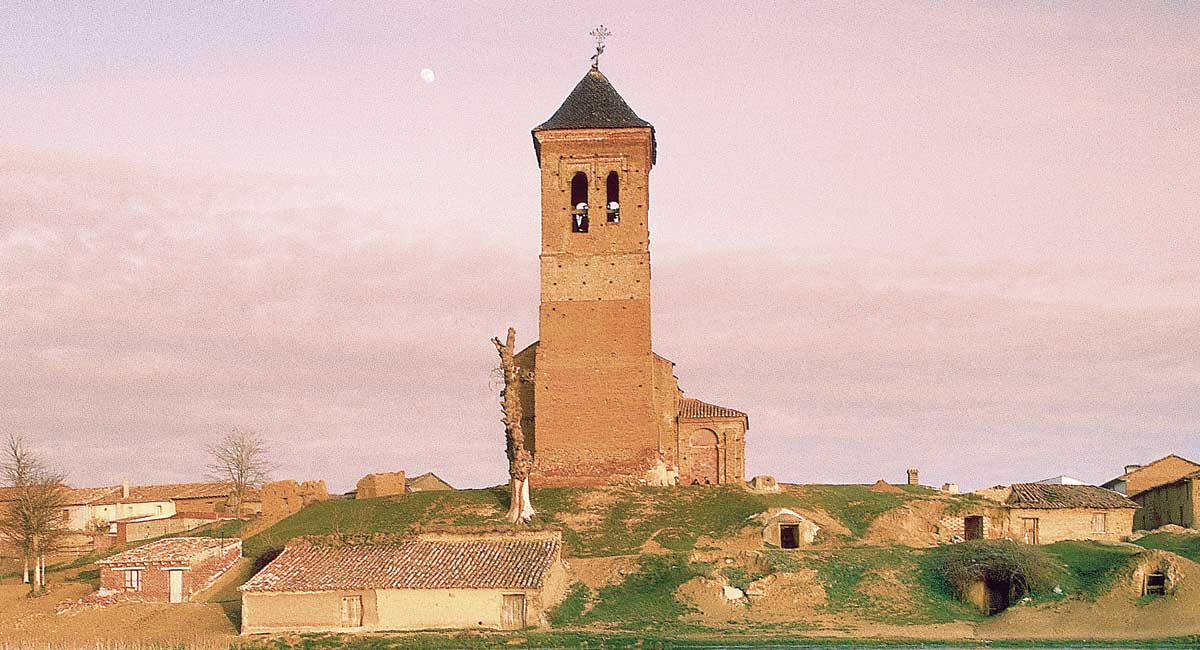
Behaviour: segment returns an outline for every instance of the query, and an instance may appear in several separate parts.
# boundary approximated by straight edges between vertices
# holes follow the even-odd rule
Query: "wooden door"
[[[169,603],[179,603],[183,602],[183,570],[172,570],[168,571],[169,579]]]
[[[1038,544],[1038,518],[1022,518],[1022,533],[1024,542],[1030,544]]]
[[[984,538],[983,524],[983,520],[982,516],[969,516],[964,518],[964,540],[979,540]]]
[[[524,628],[526,625],[526,600],[524,594],[505,594],[503,597],[502,620],[502,628],[511,630]]]
[[[341,612],[342,618],[342,627],[361,627],[363,617],[362,596],[346,596],[342,598]]]

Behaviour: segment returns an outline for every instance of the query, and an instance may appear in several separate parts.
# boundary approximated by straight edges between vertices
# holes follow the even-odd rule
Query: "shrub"
[[[1053,588],[1064,570],[1056,558],[1039,547],[1006,540],[975,540],[944,547],[940,564],[941,574],[948,586],[961,596],[966,593],[971,584],[979,582],[1000,582],[1010,584],[1020,593],[1031,593],[1044,592]]]

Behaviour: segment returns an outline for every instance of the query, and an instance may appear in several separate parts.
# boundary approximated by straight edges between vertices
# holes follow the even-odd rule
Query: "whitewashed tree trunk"
[[[23,555],[23,584],[29,584],[30,580],[29,559],[27,555]]]

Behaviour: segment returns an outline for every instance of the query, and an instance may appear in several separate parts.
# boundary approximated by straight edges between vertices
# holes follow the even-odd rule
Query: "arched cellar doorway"
[[[686,479],[686,484],[717,484],[719,480],[719,439],[716,433],[709,429],[700,429],[691,433],[689,440],[688,458],[689,464],[689,475]]]

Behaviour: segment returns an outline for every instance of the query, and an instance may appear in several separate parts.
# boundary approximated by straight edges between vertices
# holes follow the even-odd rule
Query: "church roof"
[[[532,130],[535,135],[538,131],[557,130],[623,128],[650,128],[652,140],[652,162],[656,162],[656,145],[653,126],[635,113],[607,79],[597,68],[593,67],[578,83],[555,113],[547,120]],[[540,162],[540,144],[534,134],[535,151]]]
[[[682,398],[680,401],[680,418],[748,418],[745,413],[735,410],[707,403],[694,398]]]

